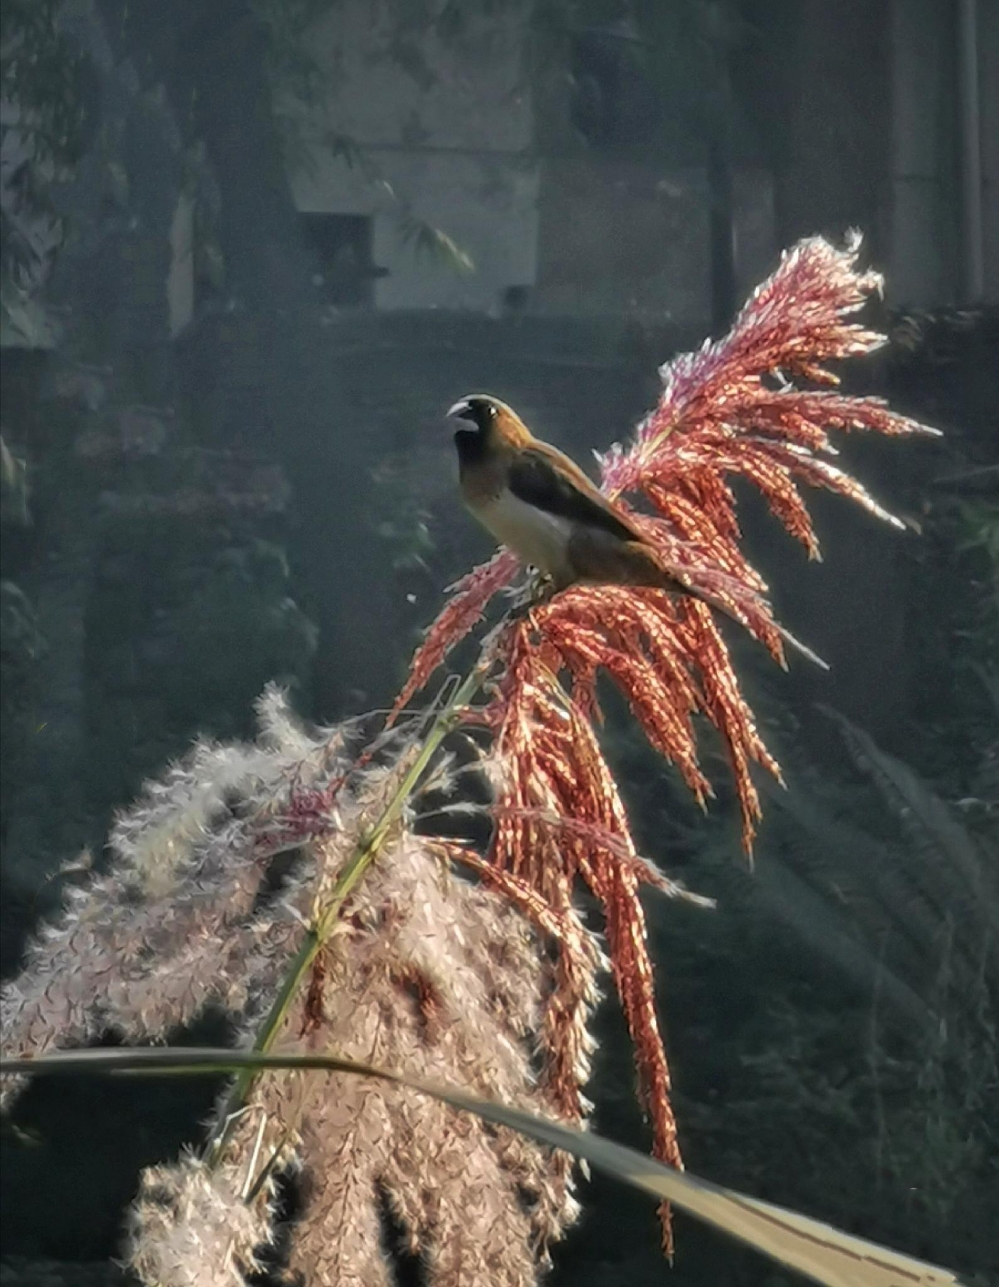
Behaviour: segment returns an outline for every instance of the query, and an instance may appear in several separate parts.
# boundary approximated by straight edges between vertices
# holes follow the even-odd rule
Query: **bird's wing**
[[[599,528],[623,540],[640,539],[635,531],[574,462],[556,449],[542,443],[521,450],[509,467],[508,484],[512,493],[521,500],[553,515]]]

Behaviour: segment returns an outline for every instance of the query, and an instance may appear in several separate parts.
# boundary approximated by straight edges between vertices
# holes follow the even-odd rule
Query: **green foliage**
[[[30,602],[20,588],[11,581],[1,581],[0,586],[0,655],[3,659],[5,670],[4,692],[7,690],[6,666],[16,667],[35,661],[42,653],[44,645],[38,627],[37,618]]]
[[[0,585],[0,830],[5,832],[16,791],[23,779],[23,756],[29,740],[35,729],[36,664],[44,651],[45,644],[33,606],[22,590],[11,580],[1,580]]]
[[[12,287],[25,289],[36,280],[49,254],[61,237],[61,224],[51,203],[50,190],[53,181],[66,177],[80,157],[86,134],[86,62],[73,41],[61,31],[58,22],[59,0],[9,0],[0,9],[0,90],[6,107],[0,134],[7,164],[0,204],[0,271],[4,281],[5,312],[16,306],[10,297]]]
[[[999,1049],[994,1015],[999,1007],[999,898],[995,885],[998,851],[988,834],[977,834],[907,766],[880,750],[867,735],[838,716],[852,758],[877,795],[819,775],[792,771],[792,790],[769,800],[771,820],[762,837],[755,896],[743,903],[723,898],[729,924],[752,917],[756,925],[737,929],[747,955],[740,968],[764,972],[766,999],[749,1029],[743,1029],[724,1111],[699,1121],[745,1184],[755,1177],[779,1200],[793,1192],[798,1201],[885,1240],[975,1268],[996,1262],[995,1249],[969,1216],[994,1200],[997,1192]],[[795,1158],[789,1183],[774,1175],[775,1158]],[[791,971],[783,981],[773,973],[775,953]],[[797,942],[778,948],[773,939],[790,933]],[[856,825],[866,815],[877,830]]]
[[[375,532],[387,549],[392,570],[426,569],[435,546],[430,530],[430,513],[423,505],[419,496],[414,494],[405,454],[384,456],[372,473],[377,492],[378,510],[375,519]]]
[[[278,93],[293,95],[308,105],[314,105],[322,100],[324,72],[309,51],[309,33],[317,22],[337,7],[337,0],[250,0],[250,10],[267,35],[267,52],[268,72]]]
[[[992,566],[993,577],[999,577],[999,504],[991,500],[982,499],[971,501],[958,501],[958,513],[960,525],[964,533],[959,549],[966,550],[982,550]],[[999,474],[999,468],[995,472]]]
[[[33,604],[20,586],[10,579],[1,579],[0,584],[0,832],[5,830],[14,794],[23,776],[23,753],[32,733],[36,663],[43,654],[45,646]],[[25,457],[11,450],[0,434],[0,527],[26,527],[30,524],[28,467]]]
[[[441,229],[420,218],[404,206],[399,215],[400,236],[404,245],[411,249],[417,258],[424,258],[430,262],[449,269],[459,275],[468,275],[475,272],[475,263],[469,254],[459,246],[457,242]]]
[[[240,686],[259,690],[261,676],[283,683],[296,683],[307,671],[316,643],[315,628],[289,595],[290,570],[282,548],[258,538],[245,546],[228,548],[217,555],[189,599],[176,612],[170,626],[176,637],[171,652],[177,664],[189,666],[198,693],[189,698],[193,709],[204,710],[204,699],[220,689],[224,676],[231,672],[234,654],[247,673]],[[230,694],[229,701],[241,708],[244,703]]]
[[[981,597],[979,614],[973,627],[976,659],[983,665],[993,663],[981,676],[992,692],[999,679],[994,663],[999,648],[999,503],[994,496],[956,501],[955,516],[960,551],[977,558],[980,570]],[[991,475],[994,482],[999,482],[999,469],[992,468]]]
[[[0,342],[5,346],[33,349],[50,349],[56,346],[61,335],[61,329],[38,300],[29,295],[32,284],[31,270],[28,271],[26,288],[18,287],[8,276],[0,276]],[[17,273],[23,279],[25,274]]]
[[[0,523],[10,523],[19,526],[27,526],[30,521],[28,502],[30,494],[27,461],[25,457],[16,453],[9,448],[2,435],[0,435]]]
[[[83,60],[74,42],[59,29],[57,18],[61,6],[58,0],[7,0],[0,11],[0,84],[4,98],[19,109],[15,128],[31,137],[35,160],[54,171],[73,164],[79,158],[82,141],[81,99]]]
[[[105,519],[97,574],[87,611],[87,710],[93,770],[90,795],[100,810],[134,795],[142,779],[185,747],[194,728],[216,737],[240,736],[256,695],[271,678],[294,687],[305,683],[316,644],[316,629],[289,594],[289,570],[283,551],[274,543],[248,535],[231,543],[221,542],[212,526],[170,516]]]

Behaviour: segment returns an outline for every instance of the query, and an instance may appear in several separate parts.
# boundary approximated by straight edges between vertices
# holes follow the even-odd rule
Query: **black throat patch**
[[[487,446],[485,433],[478,429],[462,428],[455,431],[454,437],[460,464],[464,466],[472,466],[480,463],[486,458]]]

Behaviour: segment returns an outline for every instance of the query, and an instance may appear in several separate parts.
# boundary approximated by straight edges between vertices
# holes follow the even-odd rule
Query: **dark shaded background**
[[[466,21],[522,22],[536,117],[525,164],[542,167],[537,281],[507,285],[488,309],[378,308],[381,279],[364,217],[332,234],[297,208],[285,169],[294,141],[273,109],[273,88],[322,97],[302,41],[338,0],[7,1],[3,19],[5,125],[3,379],[2,716],[2,969],[15,971],[26,933],[60,902],[59,865],[86,844],[99,856],[109,815],[198,732],[230,737],[247,729],[253,699],[270,677],[290,683],[302,714],[326,722],[389,701],[444,585],[490,548],[457,507],[443,408],[472,388],[492,390],[579,458],[623,435],[656,396],[656,365],[724,328],[747,289],[798,236],[862,227],[871,262],[890,268],[888,297],[875,318],[894,343],[846,380],[947,431],[942,443],[848,443],[847,463],[911,524],[902,535],[825,496],[814,503],[827,559],[811,567],[750,502],[745,532],[789,625],[833,664],[828,676],[797,665],[781,677],[744,648],[743,673],[792,786],[770,804],[754,876],[741,862],[725,792],[704,820],[621,719],[607,729],[646,852],[721,903],[717,914],[649,904],[683,1142],[690,1169],[994,1282],[999,1274],[996,942],[951,875],[955,843],[994,875],[997,802],[998,339],[994,262],[977,288],[966,272],[956,5],[850,0],[636,0],[630,5],[544,0],[523,10],[486,0],[398,6],[398,65],[418,69],[428,31],[459,44]],[[138,1169],[195,1139],[212,1090],[119,1091],[83,1083],[29,1092],[3,1131],[1,1283],[105,1282]],[[689,270],[697,302],[672,320],[633,292],[672,227],[587,226],[583,213],[610,190],[642,193],[682,175],[706,232]],[[663,1281],[649,1204],[595,1180],[581,1227],[560,1250],[555,1281],[593,1287]],[[675,1283],[773,1287],[792,1280],[680,1220]],[[598,1130],[641,1144],[627,1040],[608,1005],[594,1085]],[[192,196],[193,309],[179,329],[170,324],[171,225],[182,193]],[[443,277],[456,268],[440,227],[412,223]],[[982,85],[996,72],[995,23],[980,5]],[[893,1009],[893,983],[918,995],[925,1024]],[[592,258],[632,236],[639,266]],[[364,175],[363,139],[337,145]],[[854,725],[874,738],[875,755],[858,750]]]

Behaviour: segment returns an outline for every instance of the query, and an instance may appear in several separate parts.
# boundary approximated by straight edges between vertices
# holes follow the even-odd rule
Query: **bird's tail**
[[[623,580],[635,585],[662,589],[697,600],[720,612],[755,634],[753,618],[765,616],[767,624],[793,649],[824,670],[831,669],[824,660],[773,619],[771,605],[759,595],[747,590],[746,586],[735,578],[712,569],[711,578],[716,585],[716,593],[702,586],[695,586],[682,569],[667,569],[649,545],[637,541],[625,543],[622,561],[628,574]]]

